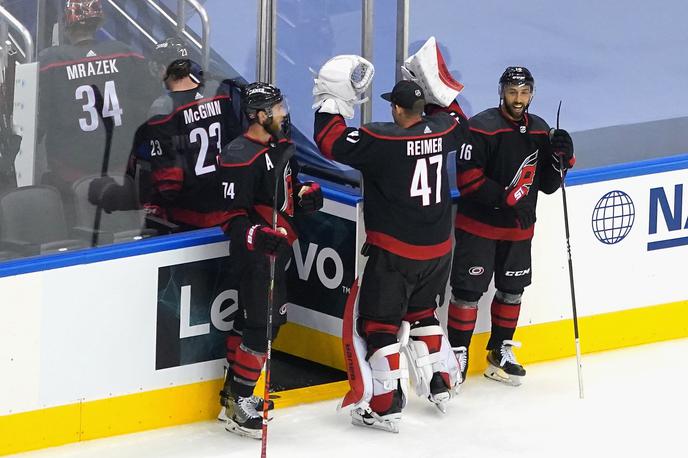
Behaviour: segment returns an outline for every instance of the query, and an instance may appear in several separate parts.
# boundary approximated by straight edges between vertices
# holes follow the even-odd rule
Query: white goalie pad
[[[453,78],[447,68],[442,55],[434,37],[430,37],[422,47],[413,55],[406,59],[401,68],[404,79],[416,82],[424,91],[427,103],[435,104],[444,107],[449,106],[462,90],[464,86]]]
[[[380,348],[366,361],[367,346],[365,340],[358,332],[356,324],[358,319],[358,281],[354,280],[345,308],[343,319],[342,340],[347,373],[350,389],[341,402],[337,410],[352,404],[354,408],[360,408],[367,411],[373,395],[383,394],[396,389],[400,381],[403,394],[403,404],[405,404],[407,387],[409,375],[406,357],[399,352],[403,344],[408,340],[408,322],[399,332],[399,342]],[[399,354],[399,369],[391,369],[387,356]]]
[[[410,377],[417,395],[425,398],[430,395],[430,382],[434,373],[439,372],[448,373],[451,385],[448,390],[453,391],[460,385],[461,377],[459,363],[440,325],[418,327],[410,330],[410,340],[402,349],[408,360]],[[426,343],[418,338],[424,336],[441,336],[441,346],[438,352],[430,353]]]
[[[372,63],[362,57],[355,55],[340,55],[332,58],[323,65],[314,80],[313,94],[314,98],[313,108],[326,113],[339,114],[349,119],[354,116],[354,106],[366,102],[368,98],[360,98],[372,82],[374,74],[374,67]]]

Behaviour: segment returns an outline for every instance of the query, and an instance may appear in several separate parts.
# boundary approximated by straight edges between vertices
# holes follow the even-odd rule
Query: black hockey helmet
[[[100,25],[104,19],[104,15],[102,7],[101,0],[66,0],[64,14],[64,23],[67,28],[77,25],[84,25],[91,24]]]
[[[519,86],[526,85],[530,87],[532,92],[534,92],[535,88],[534,78],[529,70],[525,67],[511,66],[505,69],[499,80],[499,91],[500,97],[503,93],[504,86],[509,85]]]
[[[197,63],[189,59],[176,59],[168,65],[165,73],[164,80],[166,80],[170,77],[176,80],[188,76],[191,80],[197,84],[203,84],[203,70]]]
[[[168,37],[155,46],[153,57],[155,61],[162,65],[166,66],[178,59],[188,59],[189,56],[189,52],[184,41],[177,37]]]
[[[284,98],[279,88],[270,84],[262,82],[255,82],[245,86],[242,91],[241,102],[241,107],[250,122],[255,120],[259,111],[265,111],[268,117],[272,117],[272,107],[283,101]]]

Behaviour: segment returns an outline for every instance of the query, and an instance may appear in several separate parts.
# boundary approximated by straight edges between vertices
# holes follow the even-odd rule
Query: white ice
[[[575,358],[530,365],[523,385],[517,388],[506,386],[477,375],[469,377],[460,395],[451,402],[447,414],[442,414],[427,401],[411,396],[398,434],[351,426],[348,412],[335,413],[336,400],[278,410],[269,426],[268,457],[297,457],[356,458],[368,455],[388,458],[463,457],[649,457],[686,456],[686,429],[688,364],[684,358],[688,351],[688,338],[603,353],[583,355],[585,399],[579,400]],[[142,458],[216,458],[260,456],[260,441],[239,437],[225,431],[218,422],[202,422],[188,425],[75,444],[18,455],[24,458],[109,458],[113,457]]]

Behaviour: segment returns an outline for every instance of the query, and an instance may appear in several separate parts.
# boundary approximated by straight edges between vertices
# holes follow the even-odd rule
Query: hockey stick
[[[267,448],[268,420],[268,408],[270,393],[271,361],[271,357],[273,326],[274,293],[275,285],[276,256],[270,256],[270,279],[268,291],[267,326],[266,332],[267,342],[265,369],[265,378],[262,427],[261,442],[261,458],[266,458]],[[281,177],[278,171],[283,169],[280,167],[275,169],[275,181],[273,198],[272,221],[272,229],[276,231],[278,216],[277,204],[279,189],[279,181]],[[285,151],[285,155],[289,161]]]
[[[110,117],[103,116],[104,99],[98,87],[94,83],[91,87],[95,95],[95,107],[104,125],[106,134],[104,154],[101,169],[101,177],[106,177],[108,170],[114,126],[114,120]],[[98,239],[98,235],[103,211],[102,204],[99,199],[96,209],[91,243],[93,248],[97,245]]]
[[[577,364],[579,391],[579,398],[584,399],[582,369],[582,362],[580,346],[579,332],[577,314],[573,267],[571,251],[568,211],[564,175],[564,168],[563,157],[559,154],[559,169],[561,180],[561,184],[564,218],[566,242],[568,262],[568,267],[573,317],[575,343]],[[560,101],[557,111],[556,124],[556,128],[559,129],[559,124],[560,112],[562,101]]]

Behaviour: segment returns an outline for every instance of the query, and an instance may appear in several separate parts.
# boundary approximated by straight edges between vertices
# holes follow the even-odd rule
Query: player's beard
[[[529,104],[524,104],[520,110],[516,110],[514,107],[514,104],[510,104],[503,100],[503,107],[506,112],[513,120],[520,121],[523,117],[528,108]]]

